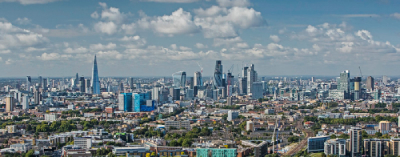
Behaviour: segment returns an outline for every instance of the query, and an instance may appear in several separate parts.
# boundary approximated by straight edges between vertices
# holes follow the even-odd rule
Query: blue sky
[[[102,1],[92,0],[0,0],[0,71],[4,77],[33,75],[52,76],[73,76],[76,72],[89,77],[94,54],[98,56],[99,72],[100,76],[168,76],[177,71],[186,71],[189,76],[200,69],[197,63],[203,66],[205,75],[211,75],[217,59],[222,60],[226,72],[233,65],[233,70],[236,76],[243,65],[253,63],[259,75],[337,75],[342,71],[348,69],[356,76],[360,65],[365,75],[398,75],[400,54],[400,1],[362,1],[348,0],[344,1],[298,0],[147,0],[106,0]]]

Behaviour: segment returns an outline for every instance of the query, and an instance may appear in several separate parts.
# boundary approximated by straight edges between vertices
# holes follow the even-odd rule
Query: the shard
[[[94,60],[92,75],[91,87],[92,89],[92,94],[100,94],[100,83],[98,75],[98,71],[96,57],[95,55]]]

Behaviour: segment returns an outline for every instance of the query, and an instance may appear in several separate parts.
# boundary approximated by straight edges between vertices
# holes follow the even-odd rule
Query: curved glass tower
[[[94,61],[94,62],[92,74],[92,83],[91,81],[92,94],[100,94],[100,83],[98,75],[98,70],[97,65],[96,56],[95,54]]]

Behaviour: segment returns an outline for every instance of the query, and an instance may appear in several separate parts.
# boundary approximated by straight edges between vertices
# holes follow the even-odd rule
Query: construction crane
[[[362,72],[360,66],[359,67],[361,78],[363,78]]]
[[[233,73],[234,65],[235,64],[233,64],[228,71],[228,73]]]
[[[271,153],[275,153],[275,141],[277,140],[274,140],[275,135],[275,131],[276,131],[279,124],[278,123],[278,118],[276,118],[276,120],[274,130],[272,137],[271,143],[272,141],[273,145],[273,152]]]
[[[203,72],[203,68],[199,63],[198,61],[197,63],[201,70],[201,75]]]

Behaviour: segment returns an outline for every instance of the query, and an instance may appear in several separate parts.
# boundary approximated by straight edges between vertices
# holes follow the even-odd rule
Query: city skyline
[[[77,73],[90,77],[93,58],[96,54],[98,58],[99,77],[119,76],[121,77],[168,76],[177,71],[185,71],[190,76],[201,69],[196,62],[200,63],[204,70],[203,77],[214,76],[215,60],[222,60],[226,70],[234,64],[233,76],[237,76],[244,64],[255,64],[259,76],[307,75],[312,76],[336,76],[343,70],[350,70],[353,76],[358,76],[358,67],[361,66],[364,76],[397,76],[400,70],[392,67],[399,66],[400,32],[396,28],[400,23],[400,14],[397,10],[400,1],[366,1],[361,8],[356,1],[331,2],[314,1],[285,3],[281,1],[219,0],[212,1],[194,0],[167,0],[162,2],[155,0],[87,1],[37,0],[33,1],[21,0],[0,1],[0,35],[0,66],[4,77],[46,76],[57,77],[65,77],[72,76]],[[60,10],[55,13],[53,9]]]

